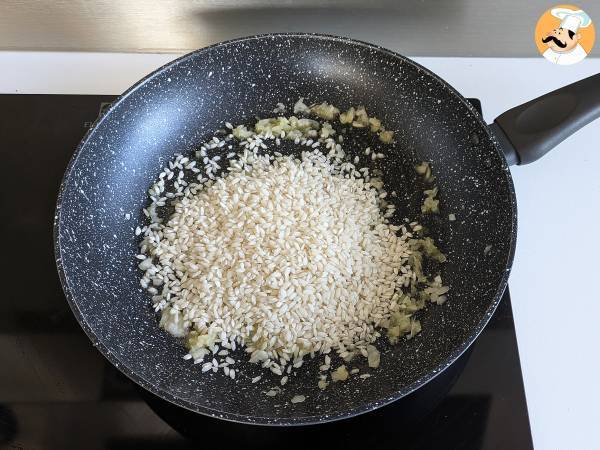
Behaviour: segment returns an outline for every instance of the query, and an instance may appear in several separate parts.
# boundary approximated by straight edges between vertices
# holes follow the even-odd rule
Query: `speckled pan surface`
[[[59,195],[55,227],[55,249],[59,273],[70,306],[93,343],[112,363],[142,386],[177,405],[214,417],[250,423],[279,425],[317,423],[363,413],[408,394],[452,363],[474,340],[492,315],[505,287],[513,255],[516,236],[516,207],[512,181],[504,159],[476,110],[442,80],[410,60],[375,46],[343,38],[315,35],[287,34],[252,37],[220,44],[186,55],[146,77],[123,95],[84,137],[67,169]],[[317,361],[302,367],[274,399],[263,394],[280,380],[268,374],[254,385],[249,380],[261,371],[247,363],[235,381],[218,374],[200,374],[200,367],[182,359],[186,351],[179,341],[160,330],[147,293],[141,291],[135,257],[138,242],[133,229],[142,222],[148,186],[175,152],[188,153],[227,121],[234,123],[250,122],[254,116],[267,117],[279,101],[291,106],[302,95],[308,103],[325,100],[342,108],[361,104],[396,132],[396,143],[379,165],[389,190],[396,190],[407,206],[401,213],[416,218],[422,195],[412,165],[423,160],[432,161],[440,192],[442,215],[423,221],[450,260],[441,274],[451,287],[450,300],[442,307],[430,307],[421,314],[423,332],[414,339],[384,350],[381,367],[365,380],[355,378],[322,391],[317,388]],[[367,136],[356,135],[359,151],[372,143]],[[291,404],[290,399],[298,393],[307,396],[305,403]],[[456,214],[456,222],[448,222],[448,213]],[[355,365],[364,370],[363,362]]]

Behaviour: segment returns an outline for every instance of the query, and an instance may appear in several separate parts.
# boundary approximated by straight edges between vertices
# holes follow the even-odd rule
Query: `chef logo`
[[[559,65],[571,65],[583,60],[592,49],[595,38],[595,29],[591,19],[584,11],[575,6],[569,5],[559,5],[546,11],[538,21],[535,32],[535,41],[539,51],[547,60]]]

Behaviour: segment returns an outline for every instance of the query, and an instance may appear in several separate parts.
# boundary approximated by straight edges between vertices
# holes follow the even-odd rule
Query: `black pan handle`
[[[521,165],[530,163],[540,158],[565,139],[592,121],[600,117],[600,73],[584,79],[551,92],[507,111],[496,118],[494,123],[489,126],[502,145],[508,163]]]

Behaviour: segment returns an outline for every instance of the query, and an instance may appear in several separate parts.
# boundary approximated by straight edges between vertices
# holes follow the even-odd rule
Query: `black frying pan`
[[[68,166],[58,200],[55,228],[56,261],[64,290],[75,315],[95,346],[119,369],[154,394],[193,411],[235,421],[262,424],[306,424],[334,420],[366,412],[404,396],[431,380],[467,349],[481,331],[493,313],[506,286],[516,240],[516,202],[508,164],[531,162],[600,114],[600,75],[593,76],[506,112],[489,127],[463,97],[439,77],[411,61],[385,49],[344,38],[299,34],[252,37],[220,44],[187,55],[150,74],[120,97],[84,138]],[[253,116],[268,117],[278,101],[291,105],[301,96],[308,102],[327,101],[342,108],[360,104],[396,132],[395,156],[377,161],[389,191],[402,192],[400,216],[417,217],[423,194],[413,167],[419,161],[431,161],[440,190],[442,214],[422,219],[449,259],[442,276],[451,287],[449,301],[441,307],[430,307],[420,315],[424,331],[414,339],[384,349],[381,366],[367,381],[355,378],[322,391],[316,385],[319,360],[306,364],[275,399],[263,394],[280,379],[266,375],[257,385],[249,380],[262,371],[248,363],[234,382],[220,374],[200,374],[200,367],[182,359],[186,351],[180,342],[158,328],[148,295],[141,290],[135,256],[138,242],[133,230],[142,220],[148,186],[175,152],[188,152],[228,121],[236,124],[252,120]],[[378,145],[370,136],[352,133],[357,149]],[[296,394],[306,395],[306,402],[292,405],[289,400]],[[457,221],[449,222],[448,213],[455,213]]]

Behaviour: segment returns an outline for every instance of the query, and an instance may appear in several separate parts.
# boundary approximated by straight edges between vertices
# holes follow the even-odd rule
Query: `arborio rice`
[[[282,386],[293,371],[301,367],[306,355],[336,353],[348,363],[355,356],[364,356],[370,368],[378,367],[381,359],[375,343],[383,332],[393,344],[403,335],[410,339],[422,329],[414,314],[430,300],[442,305],[447,291],[439,275],[430,280],[421,269],[423,255],[444,263],[445,258],[431,239],[420,236],[422,227],[416,222],[401,226],[388,222],[396,208],[389,202],[381,180],[369,175],[369,168],[358,168],[359,157],[349,162],[341,145],[343,140],[328,121],[339,120],[357,128],[368,127],[384,144],[391,142],[394,133],[385,130],[378,119],[369,117],[364,107],[353,108],[343,113],[328,103],[307,107],[301,99],[292,109],[313,119],[293,116],[259,120],[252,129],[226,124],[229,134],[222,138],[214,137],[196,152],[196,158],[176,155],[149,190],[150,206],[144,210],[150,224],[135,229],[142,236],[139,267],[144,273],[140,283],[151,295],[155,309],[161,312],[160,326],[176,337],[185,337],[190,352],[184,357],[202,365],[202,372],[219,372],[236,379],[235,360],[228,354],[240,346],[244,347],[250,361],[282,377]],[[343,364],[333,370],[330,357],[326,355],[318,385],[325,390],[330,368],[333,381],[343,381],[350,375]],[[282,140],[292,141],[299,149],[295,156],[285,156],[275,151]],[[226,145],[229,152],[225,161],[209,153]]]

